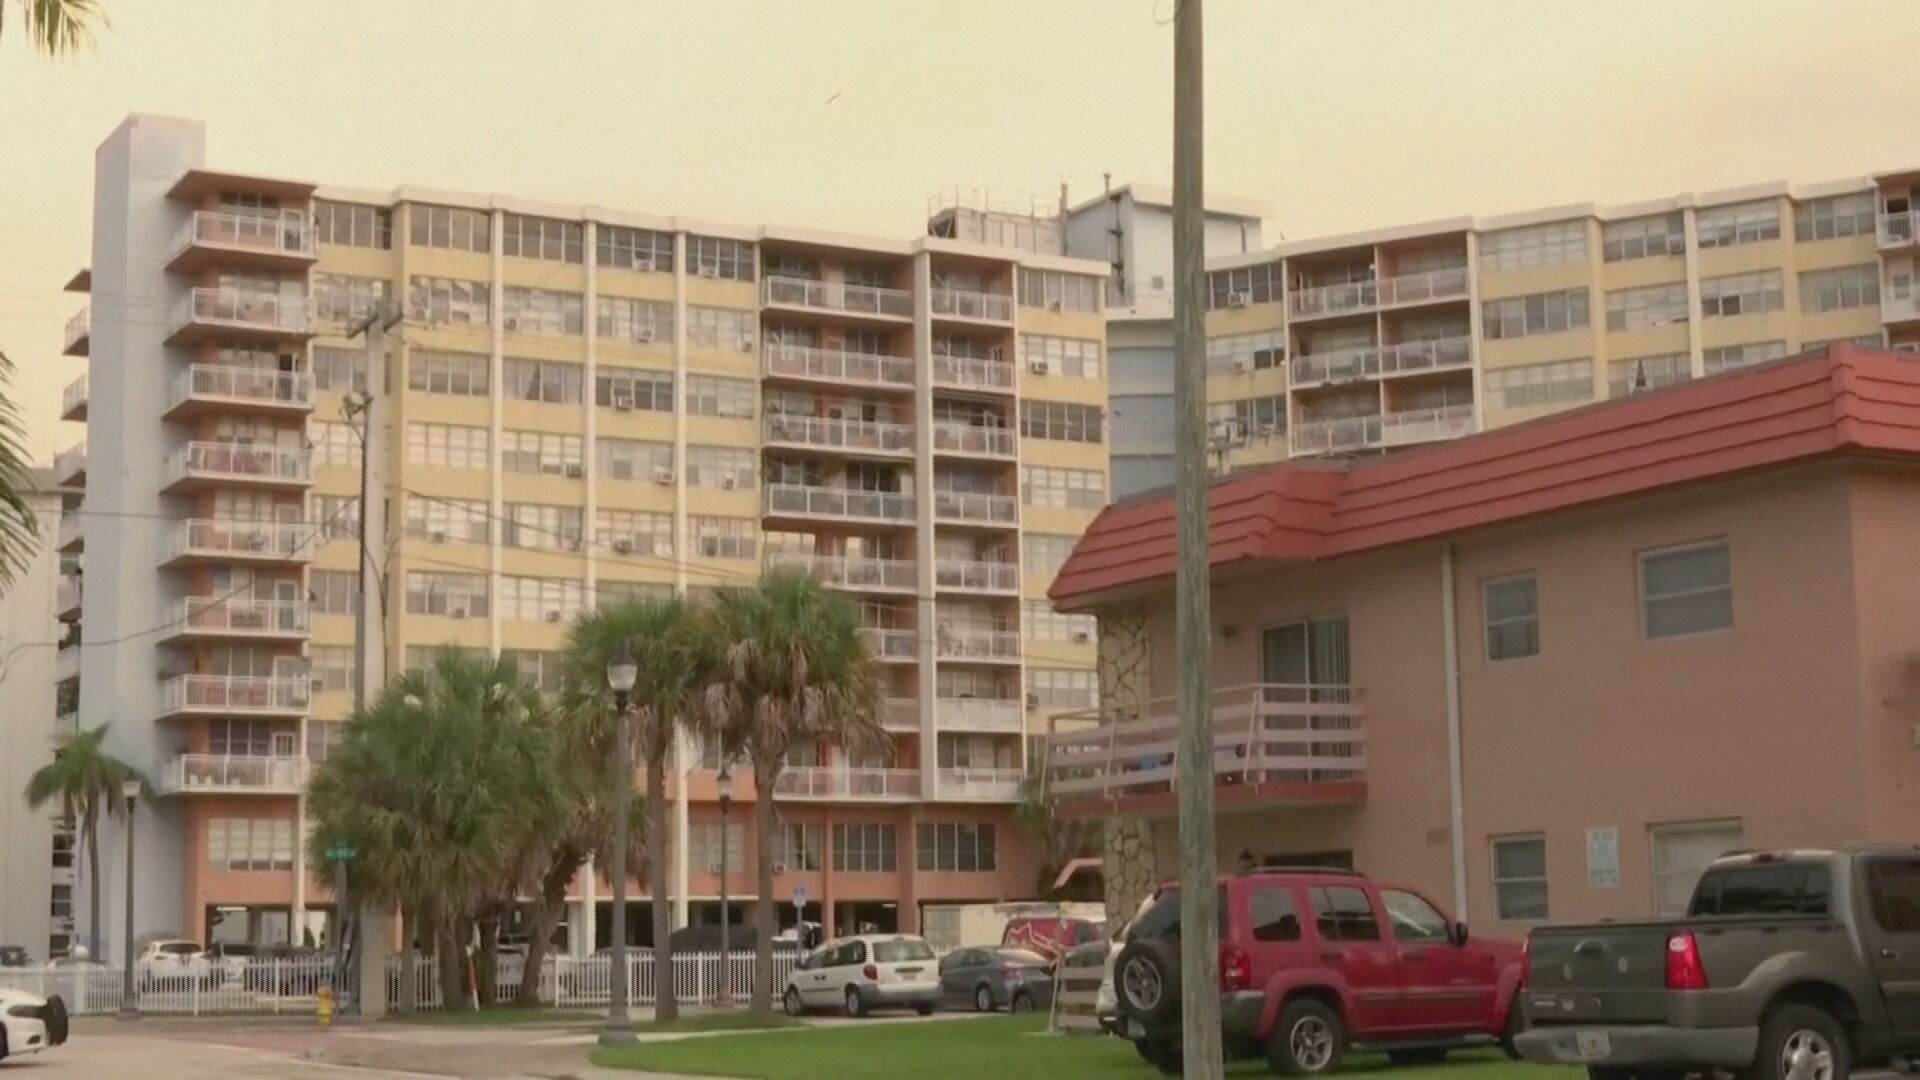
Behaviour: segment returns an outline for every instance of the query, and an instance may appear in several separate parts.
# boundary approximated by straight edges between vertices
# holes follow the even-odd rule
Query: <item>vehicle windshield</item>
[[[163,943],[159,948],[159,952],[170,955],[192,955],[200,953],[202,949],[196,944],[188,942]]]
[[[1045,967],[1050,963],[1048,959],[1035,952],[1022,949],[1002,949],[997,952],[998,958],[1006,965],[1016,967]]]
[[[908,939],[891,941],[875,942],[872,948],[874,960],[878,963],[894,963],[907,961],[928,960],[933,958],[933,951],[924,941]]]

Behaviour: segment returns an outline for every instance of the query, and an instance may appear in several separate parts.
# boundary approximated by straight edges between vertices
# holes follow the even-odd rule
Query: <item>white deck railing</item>
[[[310,679],[263,676],[188,674],[173,677],[162,682],[162,707],[167,712],[203,712],[225,714],[295,714],[305,711],[310,701]]]
[[[85,407],[88,401],[88,375],[82,374],[67,385],[62,391],[62,413],[63,417]]]
[[[818,767],[787,767],[776,782],[774,792],[781,797],[862,800],[894,800],[919,798],[921,791],[920,772],[914,769],[864,768],[845,766],[822,766]]]
[[[776,275],[763,279],[763,301],[767,303],[847,312],[857,314],[874,314],[911,319],[913,313],[912,294],[909,290],[853,284],[842,281],[823,281]]]
[[[297,256],[313,256],[315,252],[314,234],[306,214],[299,211],[283,210],[278,212],[242,213],[215,211],[196,211],[176,236],[176,250],[194,246]]]
[[[914,384],[914,363],[908,358],[838,349],[819,348],[768,341],[762,343],[763,367],[765,374],[832,381],[910,387]]]
[[[964,521],[1000,524],[1013,524],[1018,518],[1018,502],[1016,496],[996,493],[935,490],[935,517]]]
[[[169,455],[167,473],[172,480],[191,478],[308,483],[311,477],[309,452],[303,448],[246,445],[215,442],[195,441]]]
[[[312,401],[311,379],[304,374],[226,365],[195,364],[175,374],[172,385],[172,404],[176,406],[188,400],[311,407]]]
[[[65,324],[63,343],[63,355],[86,355],[88,351],[80,346],[87,343],[90,336],[90,308],[82,306]]]
[[[1020,633],[1012,631],[971,629],[941,627],[936,630],[936,655],[941,658],[957,660],[1019,660],[1021,656]]]
[[[935,385],[965,389],[980,389],[1011,392],[1016,384],[1015,369],[1011,363],[996,360],[950,355],[935,352],[931,358],[931,380]]]
[[[931,311],[934,315],[1000,322],[1013,321],[1014,303],[1011,294],[941,287],[931,288]]]
[[[908,424],[779,414],[768,414],[763,419],[764,434],[767,442],[816,448],[902,454],[911,454],[914,450],[914,428]]]
[[[939,588],[993,591],[1017,591],[1021,584],[1018,564],[1008,561],[951,559],[936,559],[935,584]]]
[[[981,426],[972,424],[952,422],[936,422],[933,426],[933,448],[938,451],[987,455],[999,457],[1014,457],[1017,451],[1017,434],[1010,428]]]
[[[938,731],[994,733],[1019,733],[1024,730],[1025,722],[1024,703],[1016,699],[970,698],[941,697],[936,699],[935,712],[935,726]]]
[[[159,789],[164,794],[215,793],[256,794],[297,794],[305,785],[309,763],[302,757],[258,757],[203,754],[180,754],[168,761],[160,779]]]
[[[911,590],[915,588],[916,563],[912,560],[886,559],[773,551],[768,553],[766,560],[768,567],[781,567],[805,570],[823,584],[832,587],[854,589]]]
[[[918,636],[915,630],[872,627],[862,627],[860,633],[872,658],[883,661],[911,661],[918,659]]]
[[[190,519],[178,523],[174,528],[168,552],[168,559],[187,556],[310,559],[317,526],[304,522],[239,521],[216,519]]]
[[[176,328],[198,324],[206,324],[303,334],[308,330],[307,308],[303,297],[214,287],[193,288],[175,309],[174,324]]]
[[[1474,429],[1474,411],[1471,405],[1464,404],[1437,408],[1385,413],[1381,417],[1381,443],[1390,446],[1452,438],[1471,433]]]
[[[1025,778],[1023,770],[1016,768],[965,768],[943,767],[936,770],[935,798],[1002,801],[1015,801],[1021,797],[1021,788]]]
[[[766,511],[771,514],[788,514],[813,517],[874,519],[906,521],[912,519],[914,512],[913,496],[900,493],[865,491],[852,488],[774,483],[765,487]]]
[[[305,601],[265,601],[239,597],[190,596],[182,600],[182,631],[190,633],[211,633],[273,636],[306,634],[309,628],[308,605]]]

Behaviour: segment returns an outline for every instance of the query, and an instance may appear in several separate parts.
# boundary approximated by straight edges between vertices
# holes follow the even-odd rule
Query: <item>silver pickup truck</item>
[[[1522,996],[1528,1028],[1515,1039],[1516,1052],[1532,1061],[1586,1065],[1591,1080],[1667,1080],[1719,1070],[1750,1080],[1844,1080],[1863,1063],[1888,1063],[1906,1072],[1920,1054],[1920,847],[1882,845],[1830,850],[1734,854],[1711,863],[1697,886],[1686,917],[1672,920],[1543,927],[1529,935]]]

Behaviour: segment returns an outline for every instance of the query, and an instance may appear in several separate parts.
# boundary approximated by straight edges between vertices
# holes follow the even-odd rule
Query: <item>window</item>
[[[1488,581],[1485,586],[1487,656],[1490,661],[1531,657],[1539,654],[1539,637],[1536,577],[1529,574]]]
[[[1102,443],[1103,410],[1096,406],[1034,399],[1024,402],[1020,411],[1021,433],[1027,437],[1088,443]]]
[[[489,431],[485,427],[411,422],[406,427],[408,464],[461,469],[486,469],[490,466]]]
[[[819,824],[803,823],[788,823],[782,829],[782,863],[788,872],[816,872],[822,869],[823,831]]]
[[[1483,234],[1479,246],[1482,269],[1505,270],[1555,266],[1585,262],[1587,258],[1587,222],[1583,219],[1495,231]]]
[[[671,485],[673,481],[673,445],[668,443],[607,438],[601,437],[596,443],[598,477],[603,480],[646,482]]]
[[[686,448],[686,483],[691,487],[726,489],[750,489],[755,486],[757,474],[757,454],[753,450],[742,448],[691,445]]]
[[[596,542],[620,554],[648,555],[671,558],[674,554],[673,519],[670,514],[642,511],[599,509],[596,514]],[[669,454],[672,447],[662,446]]]
[[[215,871],[290,871],[293,867],[294,823],[289,819],[219,818],[208,819],[205,836],[208,866]]]
[[[1726,541],[1715,542],[1642,554],[1640,560],[1644,636],[1654,639],[1731,629],[1733,616],[1730,577],[1730,553]]]
[[[229,719],[212,721],[208,728],[209,750],[213,755],[262,757],[273,756],[273,738],[277,726],[270,721]]]
[[[348,724],[338,721],[324,721],[316,718],[308,721],[306,731],[306,756],[308,761],[314,764],[322,764],[328,760],[336,747],[344,741]]]
[[[672,234],[650,230],[601,224],[596,227],[596,260],[599,266],[650,272],[672,272],[674,267],[674,240]]]
[[[1038,575],[1050,579],[1055,576],[1070,554],[1078,538],[1070,535],[1025,532],[1022,536],[1023,561],[1023,572],[1030,576]]]
[[[1207,364],[1209,374],[1221,374],[1278,368],[1284,365],[1286,354],[1285,335],[1277,330],[1263,333],[1226,336],[1209,339],[1207,343]],[[1167,358],[1165,372],[1172,373],[1172,361]]]
[[[491,251],[490,216],[483,211],[415,203],[410,208],[410,242],[416,245],[479,252]]]
[[[1872,235],[1875,230],[1875,198],[1873,192],[1859,192],[1798,203],[1794,207],[1796,241],[1804,242],[1856,235]]]
[[[501,469],[508,472],[580,478],[584,472],[583,441],[582,436],[525,430],[508,429],[502,432],[501,449]]]
[[[1043,599],[1028,599],[1023,601],[1022,624],[1025,635],[1029,640],[1071,642],[1086,644],[1094,642],[1097,634],[1097,618],[1091,615],[1068,614],[1055,611],[1049,602]]]
[[[1780,239],[1779,204],[1774,200],[1763,201],[1714,207],[1698,211],[1696,218],[1697,244],[1702,249],[1732,246],[1747,243]]]
[[[359,586],[356,574],[350,571],[313,569],[309,572],[308,588],[309,600],[313,614],[351,615],[356,611]]]
[[[687,381],[687,411],[692,415],[753,419],[757,414],[758,397],[756,385],[752,380],[713,376],[689,375]]]
[[[503,327],[507,332],[556,336],[584,334],[584,298],[581,294],[554,290],[506,286],[502,291]]]
[[[388,298],[390,286],[386,279],[315,272],[309,281],[309,311],[311,318],[317,321],[344,326],[356,324],[374,314]]]
[[[1100,471],[1036,466],[1027,466],[1024,472],[1022,491],[1026,505],[1065,508],[1098,509],[1106,505],[1106,475]]]
[[[835,872],[895,872],[897,868],[897,831],[895,825],[888,823],[843,823],[833,824],[833,868]]]
[[[367,388],[365,352],[361,350],[322,346],[315,346],[312,353],[311,368],[313,383],[316,390],[344,393],[351,391],[365,392]]]
[[[686,336],[690,345],[743,353],[752,353],[756,334],[756,317],[754,312],[736,309],[693,306],[687,308]]]
[[[489,393],[490,375],[490,359],[487,355],[415,348],[408,351],[408,387],[416,391],[446,395],[486,397]]]
[[[1256,886],[1249,891],[1250,927],[1254,940],[1269,943],[1301,941],[1302,931],[1296,897],[1291,889],[1283,886]]]
[[[1606,293],[1607,313],[1607,330],[1643,329],[1688,321],[1688,301],[1685,281],[1643,287],[1610,291]]]
[[[523,503],[508,503],[503,506],[505,520],[502,541],[506,546],[533,549],[576,551],[582,546],[583,511],[578,507]]]
[[[406,534],[440,542],[451,540],[459,542],[487,543],[490,535],[490,515],[488,503],[484,500],[447,499],[410,493],[406,498]]]
[[[625,599],[642,599],[661,600],[671,598],[674,594],[674,587],[667,583],[602,579],[596,584],[596,603],[603,606]],[[717,762],[711,767],[718,768]]]
[[[458,618],[486,616],[487,612],[487,575],[475,574],[410,571],[407,577],[406,609],[409,614],[442,615]]]
[[[308,645],[309,672],[314,690],[320,692],[345,692],[353,690],[354,650],[348,646]]]
[[[1739,820],[1663,824],[1650,829],[1650,846],[1657,916],[1679,916],[1686,912],[1703,872],[1715,859],[1743,845],[1743,827]]]
[[[672,411],[674,407],[674,376],[672,372],[602,367],[597,369],[595,380],[595,405],[621,410]]]
[[[1875,921],[1884,932],[1899,934],[1920,932],[1920,860],[1882,857],[1869,860],[1867,867],[1868,892]]]
[[[1347,886],[1313,887],[1310,892],[1320,937],[1327,941],[1377,942],[1381,939],[1380,928],[1367,893],[1362,888]]]
[[[352,428],[346,423],[322,420],[310,420],[308,424],[307,439],[312,451],[311,463],[316,466],[358,467],[358,439]]]
[[[1452,940],[1451,926],[1442,914],[1429,902],[1420,896],[1398,889],[1382,889],[1380,893],[1382,902],[1397,939],[1401,944],[1431,944],[1446,943]]]
[[[473,660],[486,660],[489,652],[483,648],[460,647],[448,645],[431,646],[407,645],[403,654],[403,669],[408,672],[419,673],[430,673],[441,658],[447,656],[455,656]]]
[[[1096,340],[1057,337],[1035,334],[1023,334],[1020,339],[1022,354],[1030,369],[1051,375],[1078,378],[1095,379],[1100,377],[1101,365],[1101,343]]]
[[[314,200],[314,215],[317,242],[321,244],[389,250],[392,242],[392,226],[391,211],[384,207]]]
[[[1063,272],[1034,270],[1022,268],[1019,274],[1021,303],[1026,306],[1060,311],[1095,312],[1099,310],[1099,282],[1094,277]]]
[[[920,823],[917,831],[916,866],[922,872],[992,872],[996,870],[995,827],[988,823],[973,824],[969,823]]]
[[[503,363],[503,392],[507,399],[574,405],[581,404],[584,369],[583,365],[569,362],[506,358]]]
[[[1710,916],[1779,916],[1828,914],[1831,883],[1829,870],[1823,863],[1797,862],[1727,867],[1705,872],[1694,889],[1686,912],[1689,917]],[[1869,868],[1869,883],[1874,878]]]
[[[314,495],[313,500],[313,520],[319,530],[321,541],[352,540],[357,538],[359,526],[358,499],[353,497],[326,495]]]
[[[1483,305],[1483,335],[1488,341],[1572,330],[1589,326],[1589,293],[1585,288],[1485,301]]]
[[[1207,276],[1207,307],[1212,309],[1279,302],[1284,296],[1284,277],[1281,263],[1273,262],[1254,266],[1210,272]]]
[[[490,324],[490,286],[485,282],[414,275],[409,282],[408,314],[411,318],[437,324],[486,326]]]
[[[1208,440],[1217,444],[1244,445],[1256,438],[1265,438],[1284,433],[1286,426],[1286,395],[1269,395],[1208,404]]]
[[[690,235],[688,239],[688,271],[689,275],[747,281],[754,280],[754,250],[752,244],[728,239]]]
[[[1687,381],[1691,377],[1690,356],[1686,353],[1671,353],[1612,361],[1609,365],[1609,393],[1611,397],[1620,397],[1642,390],[1650,390]]]
[[[596,334],[602,339],[643,344],[671,342],[673,337],[673,306],[668,302],[620,297],[602,296],[596,298]]]
[[[583,223],[508,213],[502,217],[502,248],[505,255],[579,264],[583,262],[584,228]]]
[[[583,586],[579,580],[523,576],[504,575],[500,578],[499,611],[502,618],[555,622],[572,618],[581,611],[583,599]]]
[[[1497,838],[1492,841],[1492,880],[1498,920],[1506,921],[1535,921],[1547,919],[1549,911],[1545,837],[1537,835]]]
[[[1704,373],[1709,375],[1781,358],[1787,355],[1787,343],[1783,341],[1770,341],[1706,348],[1703,353]]]
[[[753,559],[756,551],[756,520],[751,518],[693,516],[688,519],[694,555],[707,558]]]
[[[1603,258],[1607,263],[1653,257],[1685,255],[1684,218],[1679,212],[1606,223],[1602,226]]]
[[[1098,707],[1098,687],[1095,671],[1086,669],[1028,668],[1028,690],[1035,706],[1044,709],[1092,709]]]
[[[1862,264],[1799,274],[1799,288],[1802,311],[1819,312],[1879,305],[1879,269],[1877,264]]]
[[[1513,408],[1582,402],[1593,396],[1592,361],[1588,358],[1575,359],[1491,370],[1485,373],[1489,398],[1502,407]]]
[[[687,837],[689,866],[696,872],[719,873],[722,857],[722,822],[696,822],[689,823]],[[724,856],[729,870],[740,870],[749,868],[745,838],[745,825],[740,823],[726,823]]]

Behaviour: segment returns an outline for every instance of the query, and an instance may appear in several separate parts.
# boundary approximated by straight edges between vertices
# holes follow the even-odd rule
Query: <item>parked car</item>
[[[1540,927],[1530,935],[1524,1005],[1529,1028],[1515,1040],[1520,1054],[1533,1061],[1585,1064],[1594,1080],[1628,1080],[1719,1067],[1753,1080],[1843,1080],[1864,1063],[1889,1063],[1906,1070],[1920,1054],[1920,847],[1879,845],[1829,851],[1743,853],[1714,860],[1697,883],[1685,917],[1662,920]]]
[[[69,1033],[68,1017],[64,1003],[58,995],[46,998],[18,989],[0,988],[0,1061],[11,1055],[37,1052],[66,1043]]]
[[[938,965],[941,1003],[949,1006],[970,1007],[979,1012],[989,1012],[1004,1007],[1014,1014],[1030,1012],[1051,1006],[1054,984],[1051,969],[1055,961],[1030,950],[1004,947],[959,949],[941,958]]]
[[[215,973],[205,951],[199,943],[182,939],[159,939],[148,942],[137,956],[135,967],[140,987],[144,990],[155,990],[163,992],[184,992],[198,986],[208,988],[215,984]]]
[[[25,968],[31,966],[31,958],[25,947],[16,945],[0,945],[0,968]]]
[[[253,944],[244,942],[215,942],[206,952],[209,964],[215,976],[220,983],[228,985],[244,984],[249,966],[258,958],[259,951]]]
[[[243,987],[250,992],[288,997],[312,996],[322,983],[331,981],[333,954],[304,946],[281,944],[260,951],[254,958],[254,962],[243,967]]]
[[[1075,947],[1103,940],[1106,936],[1101,926],[1092,920],[1059,914],[1014,915],[1003,928],[1001,944],[1007,947],[1025,949],[1045,957],[1051,965]]]
[[[1456,1047],[1505,1041],[1520,1024],[1515,1002],[1521,971],[1519,945],[1470,941],[1464,924],[1450,922],[1438,906],[1411,889],[1378,885],[1359,873],[1319,869],[1265,869],[1222,878],[1219,888],[1221,1013],[1225,1048],[1232,1058],[1264,1056],[1283,1075],[1323,1075],[1337,1070],[1351,1043],[1385,1051],[1394,1063],[1435,1063]],[[1119,1023],[1142,1057],[1171,1076],[1181,1071],[1179,889],[1164,886],[1130,927],[1116,965]]]
[[[788,1014],[798,1016],[810,1008],[840,1008],[847,1016],[860,1017],[878,1006],[909,1006],[922,1015],[933,1013],[941,992],[937,963],[931,948],[921,937],[902,935],[864,935],[832,940],[802,959],[789,977],[781,999]]]

